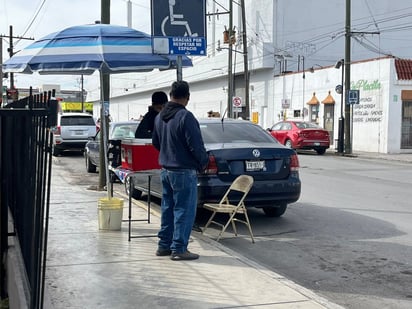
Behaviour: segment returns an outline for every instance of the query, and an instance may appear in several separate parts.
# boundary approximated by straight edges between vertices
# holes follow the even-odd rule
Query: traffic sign
[[[242,98],[240,97],[234,97],[232,98],[233,106],[236,107],[241,107],[242,105]]]
[[[178,54],[193,55],[206,55],[206,25],[205,21],[206,17],[206,4],[205,0],[151,0],[153,48],[155,53],[180,55]]]
[[[290,99],[282,99],[281,101],[281,105],[282,109],[289,109],[290,107]]]
[[[360,91],[358,90],[348,90],[347,93],[346,100],[346,104],[359,104],[359,97]]]
[[[172,54],[193,54],[202,55],[206,53],[206,47],[205,45],[206,43],[204,38],[194,37],[171,37],[173,38],[168,38],[169,44],[169,53]]]

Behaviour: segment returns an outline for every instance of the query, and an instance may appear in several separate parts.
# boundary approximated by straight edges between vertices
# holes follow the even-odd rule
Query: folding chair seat
[[[239,222],[245,224],[249,231],[253,244],[254,242],[254,238],[250,222],[247,214],[247,210],[245,206],[244,201],[252,186],[254,181],[253,177],[246,175],[239,175],[233,182],[224,195],[219,203],[205,203],[203,207],[213,212],[203,229],[202,233],[204,233],[211,223],[220,226],[221,230],[216,240],[219,241],[226,229],[231,224],[235,235],[237,236],[237,231],[235,222]],[[224,224],[213,220],[217,213],[224,213],[229,215],[228,221]],[[237,191],[236,201],[239,197],[239,193],[242,193],[238,203],[233,203],[233,196]]]

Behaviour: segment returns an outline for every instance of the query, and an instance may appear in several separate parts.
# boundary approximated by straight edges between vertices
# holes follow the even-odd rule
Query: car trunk
[[[73,139],[86,139],[90,136],[93,136],[94,133],[92,129],[90,129],[90,126],[74,126],[76,127],[65,128],[65,129],[61,131],[61,137],[68,140]]]
[[[317,129],[307,128],[309,129],[304,129],[300,131],[300,136],[304,137],[305,139],[314,140],[325,140],[329,141],[329,136],[327,131]]]
[[[238,175],[247,174],[253,176],[255,180],[276,180],[287,179],[290,174],[290,158],[293,152],[293,151],[289,149],[266,147],[257,147],[253,150],[249,147],[233,147],[227,148],[223,147],[219,149],[217,148],[209,151],[209,154],[214,156],[215,158],[218,171],[217,176],[222,182],[232,182]]]
[[[60,127],[61,125],[60,134],[62,138],[68,140],[73,139],[71,140],[80,139],[86,139],[90,136],[94,136],[96,132],[96,129],[94,121],[92,117],[74,116],[64,116],[61,119]]]

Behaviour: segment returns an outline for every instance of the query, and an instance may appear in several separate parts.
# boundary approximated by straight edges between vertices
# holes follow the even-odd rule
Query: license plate
[[[73,133],[75,133],[75,135],[83,135],[83,131],[79,130],[77,130]]]
[[[245,161],[246,167],[246,171],[260,171],[264,169],[265,167],[265,161]]]
[[[319,142],[315,142],[314,145],[315,146],[320,146],[320,143]]]

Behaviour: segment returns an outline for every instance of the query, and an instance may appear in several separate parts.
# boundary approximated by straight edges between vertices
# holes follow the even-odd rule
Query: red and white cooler
[[[139,171],[155,169],[159,169],[161,168],[158,162],[159,151],[153,146],[150,139],[139,139],[134,138],[130,139],[125,139],[121,141],[121,160],[122,168],[129,169],[135,171]]]

